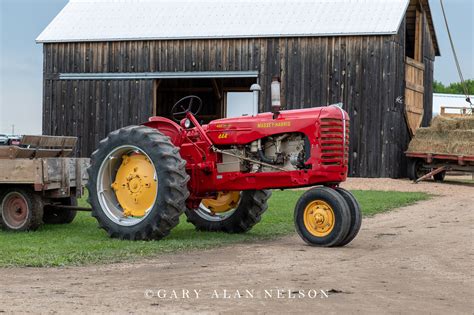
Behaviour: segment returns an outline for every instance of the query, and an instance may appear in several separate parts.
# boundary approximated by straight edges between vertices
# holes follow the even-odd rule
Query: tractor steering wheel
[[[171,110],[171,113],[174,120],[178,122],[182,119],[183,119],[186,114],[186,113],[190,112],[193,116],[197,115],[200,111],[202,107],[202,100],[198,96],[192,95],[187,96],[182,98],[174,104]],[[195,99],[197,102],[193,103]],[[186,103],[185,105],[186,101],[188,101],[187,104]],[[185,115],[182,117],[180,116]]]

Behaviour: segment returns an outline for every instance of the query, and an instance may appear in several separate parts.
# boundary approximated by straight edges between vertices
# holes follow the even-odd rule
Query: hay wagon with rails
[[[446,113],[442,107],[442,114],[433,119],[430,127],[417,129],[416,133],[409,145],[406,155],[409,159],[408,168],[408,177],[416,182],[432,177],[437,181],[443,181],[447,171],[457,171],[474,173],[474,116],[464,113],[460,115],[450,114]]]
[[[6,230],[24,231],[37,229],[42,223],[59,224],[72,222],[78,210],[86,210],[77,206],[77,198],[82,195],[84,185],[87,180],[87,174],[86,169],[90,161],[86,158],[72,158],[68,157],[73,150],[77,141],[76,137],[38,136],[23,136],[19,145],[0,146],[0,227]]]

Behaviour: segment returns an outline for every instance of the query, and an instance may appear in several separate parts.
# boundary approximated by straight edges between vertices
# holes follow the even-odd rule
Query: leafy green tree
[[[433,83],[433,92],[436,93],[446,93],[446,88],[442,82],[434,80]]]
[[[446,86],[442,83],[438,81],[434,80],[433,85],[433,91],[436,93],[457,94],[464,94],[463,85],[459,82],[452,83],[447,86]],[[466,88],[467,86],[468,94],[471,95],[474,91],[474,80],[472,79],[467,79],[469,80],[465,80]]]

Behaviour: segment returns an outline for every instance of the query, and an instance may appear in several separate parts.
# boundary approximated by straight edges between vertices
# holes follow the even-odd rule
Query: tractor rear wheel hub
[[[153,206],[157,196],[157,188],[158,184],[156,178],[154,178],[154,167],[145,155],[141,154],[134,154],[129,156],[125,154],[122,158],[123,160],[118,170],[114,182],[111,186],[115,192],[117,199],[124,212],[124,216],[132,216],[137,217],[144,216],[147,211]]]

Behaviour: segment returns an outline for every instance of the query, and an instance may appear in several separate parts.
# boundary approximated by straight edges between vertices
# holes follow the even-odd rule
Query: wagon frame
[[[77,158],[69,157],[74,150],[77,141],[77,137],[41,136],[31,136],[27,135],[22,137],[20,145],[0,146],[0,227],[9,230],[34,230],[44,222],[49,223],[70,223],[74,218],[76,210],[89,210],[77,206],[77,200],[84,194],[84,186],[88,179],[87,170],[89,163],[89,158]]]

